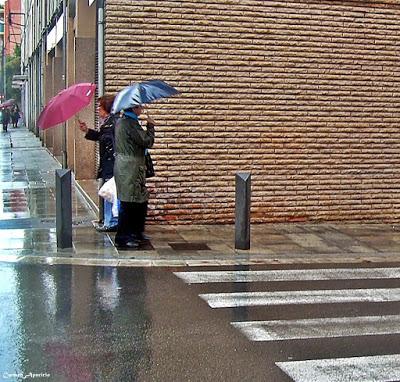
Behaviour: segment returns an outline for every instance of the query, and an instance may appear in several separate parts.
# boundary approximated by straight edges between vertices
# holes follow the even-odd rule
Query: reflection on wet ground
[[[96,269],[89,267],[43,267],[32,265],[4,265],[0,265],[0,304],[4,307],[0,311],[1,322],[8,325],[0,325],[0,380],[22,381],[23,378],[6,378],[7,375],[28,375],[32,373],[43,374],[43,378],[35,378],[41,381],[137,381],[138,371],[150,364],[150,352],[147,338],[151,323],[150,317],[145,308],[146,286],[143,269],[129,270],[105,267]]]
[[[234,310],[212,310],[197,296],[199,286],[188,287],[167,268],[152,268],[70,266],[64,265],[52,266],[0,263],[0,321],[0,379],[22,382],[23,378],[3,378],[12,375],[42,374],[42,378],[32,380],[58,382],[76,382],[185,381],[286,381],[275,377],[282,373],[273,366],[267,352],[260,352],[259,346],[252,344],[230,324]]]
[[[378,354],[399,354],[399,341],[398,326],[383,335],[378,335],[381,325],[377,326],[375,335],[363,334],[362,317],[397,317],[400,305],[397,294],[399,263],[381,265],[386,269],[377,269],[371,263],[355,267],[350,265],[298,266],[246,266],[168,269],[159,267],[148,268],[17,264],[0,263],[0,380],[22,382],[23,378],[3,376],[40,374],[44,376],[33,380],[54,382],[215,381],[264,381],[287,382],[291,380],[276,366],[276,362],[357,357]],[[316,319],[355,318],[347,334],[335,338],[336,326],[327,325],[332,332],[321,337],[321,326],[309,323],[306,329],[293,320]],[[339,289],[345,297],[351,291],[367,290],[379,299],[379,303],[366,302],[363,298],[350,302],[338,302],[334,293]],[[260,325],[252,334],[269,338],[260,341],[252,338],[240,325]],[[268,333],[263,325],[276,325]],[[303,296],[298,302],[293,296]],[[322,303],[321,295],[329,300]],[[275,338],[277,334],[288,338]],[[381,301],[389,295],[389,301]],[[387,288],[393,292],[383,292]],[[261,293],[270,297],[260,297]],[[211,308],[211,298],[215,305]]]
[[[56,215],[55,206],[55,170],[60,168],[59,164],[42,145],[36,137],[25,129],[17,129],[0,135],[0,146],[2,150],[0,156],[0,249],[3,259],[20,258],[27,255],[55,256],[59,254],[56,243],[55,220]],[[105,256],[109,256],[115,251],[108,236],[96,233],[93,229],[91,222],[96,217],[82,196],[73,188],[73,214],[74,248],[68,251],[61,251],[60,254],[72,256],[82,247],[92,246],[92,250],[101,256],[103,250]]]

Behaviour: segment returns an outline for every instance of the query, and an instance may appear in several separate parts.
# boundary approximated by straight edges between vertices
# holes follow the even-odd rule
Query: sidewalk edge
[[[99,213],[99,208],[89,195],[79,183],[79,181],[75,179],[74,178],[74,182],[77,189],[84,198],[89,205],[96,214],[97,216]]]

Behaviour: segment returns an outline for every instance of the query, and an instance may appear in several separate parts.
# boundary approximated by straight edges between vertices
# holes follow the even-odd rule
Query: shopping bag
[[[99,190],[98,195],[109,202],[114,204],[114,203],[117,199],[117,193],[115,181],[114,177],[112,177],[112,178],[105,182]]]

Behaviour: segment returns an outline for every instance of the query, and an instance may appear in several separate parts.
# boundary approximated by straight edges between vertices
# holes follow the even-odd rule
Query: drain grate
[[[176,251],[193,251],[210,250],[210,249],[206,243],[196,242],[171,242],[173,243],[168,243],[170,247]]]

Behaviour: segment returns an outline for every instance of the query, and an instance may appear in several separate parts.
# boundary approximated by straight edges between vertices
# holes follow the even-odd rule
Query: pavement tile
[[[250,254],[253,253],[263,253],[266,255],[272,255],[276,253],[272,248],[272,246],[269,246],[259,245],[256,243],[254,244],[252,244],[250,250],[248,251]],[[236,251],[237,253],[241,253],[237,250]],[[246,251],[243,251],[243,253],[246,253]],[[234,251],[234,249],[230,249],[233,251]]]
[[[358,245],[350,245],[350,246],[345,248],[346,251],[350,253],[362,253],[366,254],[368,253],[372,253],[376,252],[374,249],[366,246]]]
[[[300,252],[308,254],[312,254],[313,250],[312,249],[303,247],[294,243],[288,243],[286,244],[277,244],[269,245],[268,248],[271,251],[276,254],[279,253],[300,253]]]
[[[253,233],[251,240],[252,243],[265,246],[272,245],[287,244],[290,240],[290,238],[286,235],[274,233],[275,234],[265,234],[257,236]]]
[[[176,250],[175,252],[170,246],[169,248],[165,248],[157,249],[157,254],[158,252],[159,256],[168,256],[168,255],[172,256],[176,254]]]
[[[275,228],[279,228],[279,232],[285,234],[302,234],[307,233],[307,225],[299,224],[281,224],[283,225],[279,225],[279,227],[275,225]]]
[[[180,241],[184,241],[184,239],[178,233],[166,231],[162,232],[154,232],[151,231],[147,233],[151,238],[152,242],[156,243],[160,241],[163,243]]]
[[[234,246],[230,246],[227,244],[223,242],[208,242],[208,247],[213,251],[221,252],[225,253],[229,253],[234,252]]]

